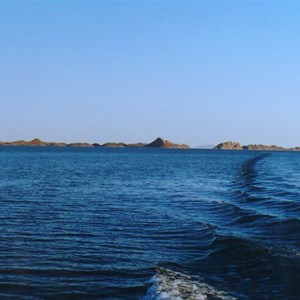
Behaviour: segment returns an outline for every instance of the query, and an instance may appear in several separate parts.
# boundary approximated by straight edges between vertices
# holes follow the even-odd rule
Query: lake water
[[[23,147],[3,147],[0,151],[0,299],[140,299],[144,300],[179,299],[300,299],[300,153],[276,152],[151,149],[135,149]]]

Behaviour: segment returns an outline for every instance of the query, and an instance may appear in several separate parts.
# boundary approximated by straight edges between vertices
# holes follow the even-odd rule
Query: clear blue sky
[[[191,145],[214,144],[227,140],[234,140],[244,144],[254,143],[277,144],[285,146],[300,146],[300,2],[274,1],[258,2],[228,1],[181,1],[141,1],[104,2],[96,1],[45,1],[33,2],[0,1],[0,101],[1,107],[0,140],[30,139],[38,137],[44,140],[100,142],[113,141],[135,142],[142,141],[149,142],[158,136]]]

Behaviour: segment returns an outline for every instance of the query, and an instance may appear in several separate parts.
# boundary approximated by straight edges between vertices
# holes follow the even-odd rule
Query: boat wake
[[[223,291],[218,290],[197,278],[191,276],[180,272],[160,267],[156,267],[156,274],[150,281],[151,286],[148,290],[146,295],[141,299],[144,300],[209,300],[231,300],[238,299],[228,295],[228,294]]]

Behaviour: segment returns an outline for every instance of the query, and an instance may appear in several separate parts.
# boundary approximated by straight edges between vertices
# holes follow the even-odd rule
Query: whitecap
[[[238,298],[233,297],[229,295],[225,292],[217,289],[206,283],[189,275],[176,271],[164,268],[158,267],[157,270],[156,275],[149,281],[150,287],[147,292],[147,294],[141,300],[207,300],[211,299],[218,300],[233,300]]]

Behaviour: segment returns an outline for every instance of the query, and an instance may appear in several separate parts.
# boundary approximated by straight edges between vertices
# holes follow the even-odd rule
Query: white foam
[[[203,282],[196,280],[189,275],[163,268],[157,268],[157,273],[152,279],[149,283],[152,283],[147,293],[141,300],[206,300],[210,299],[221,300],[232,300],[237,299],[226,294],[225,292],[218,290],[207,284]]]
[[[300,251],[296,250],[294,250],[294,252],[296,256],[300,256]]]

